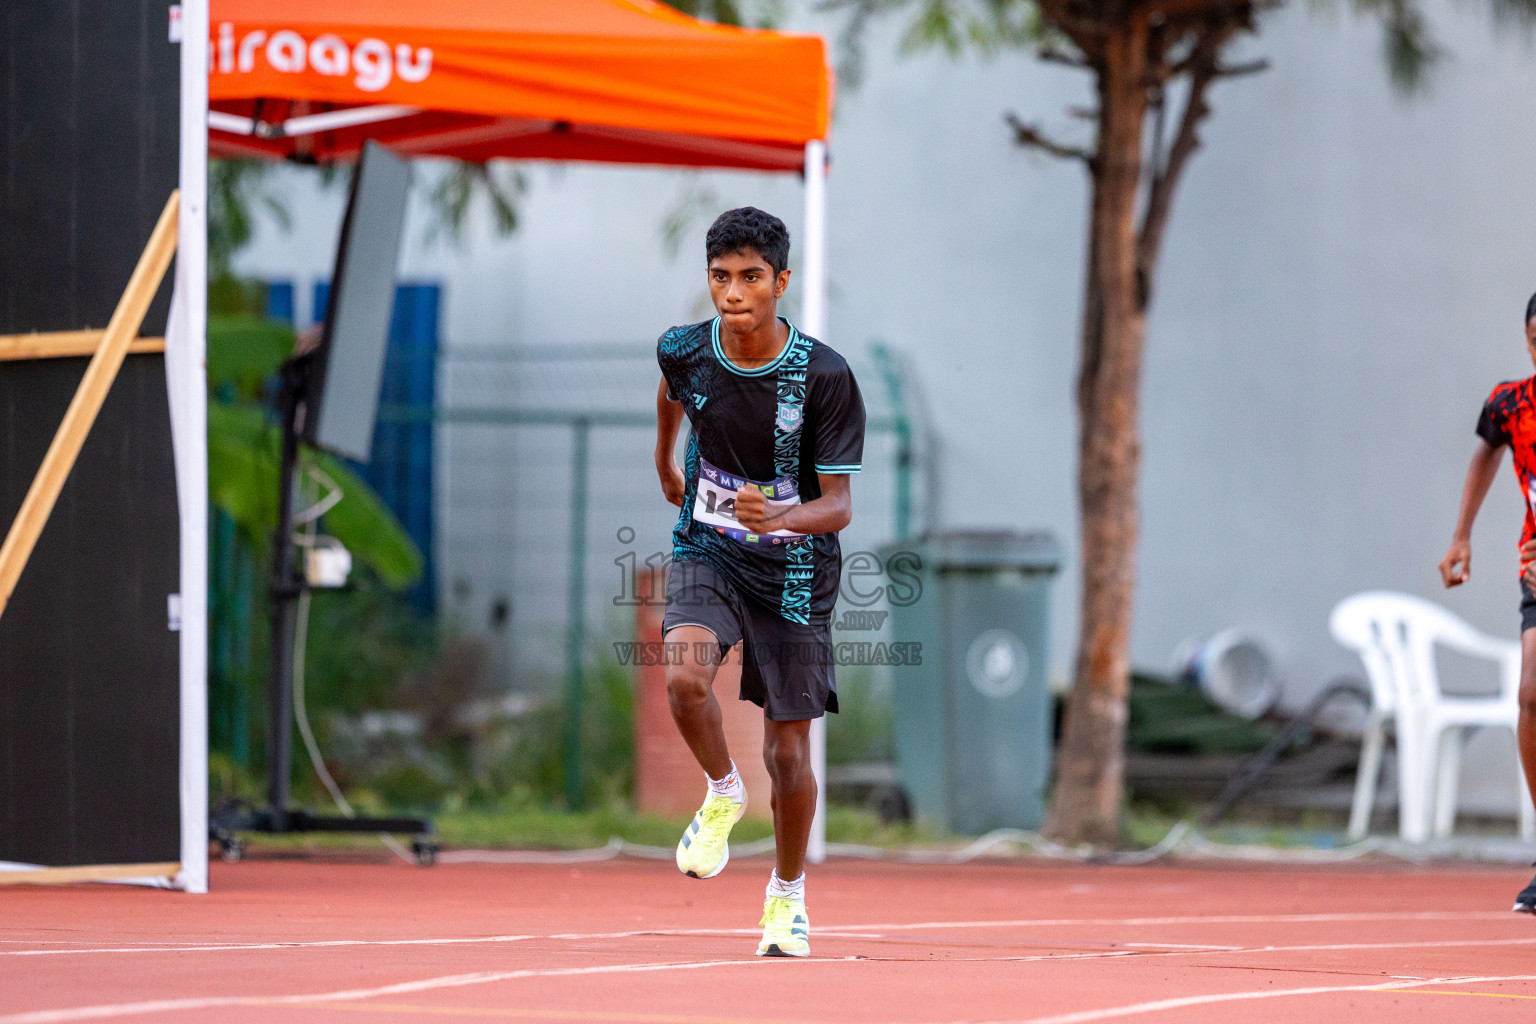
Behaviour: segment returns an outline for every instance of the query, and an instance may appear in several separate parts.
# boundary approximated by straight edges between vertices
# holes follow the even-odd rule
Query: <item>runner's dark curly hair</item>
[[[1525,323],[1528,324],[1534,318],[1536,318],[1536,294],[1533,294],[1528,301],[1526,309]]]
[[[789,234],[782,220],[770,214],[753,207],[743,207],[726,211],[715,220],[706,234],[706,263],[720,256],[750,250],[754,251],[769,263],[775,275],[787,268],[790,248]]]

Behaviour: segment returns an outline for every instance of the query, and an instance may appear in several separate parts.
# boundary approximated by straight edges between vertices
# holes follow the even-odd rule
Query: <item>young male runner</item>
[[[782,220],[748,206],[725,212],[706,235],[707,277],[716,318],[667,331],[660,339],[656,464],[665,498],[680,507],[668,580],[664,638],[686,652],[680,663],[667,665],[669,702],[674,720],[708,778],[707,798],[680,840],[675,862],[690,878],[709,879],[726,867],[730,829],[745,810],[747,795],[729,753],[712,684],[722,656],[739,641],[744,645],[740,695],[765,709],[764,758],[771,782],[777,863],[767,888],[757,955],[805,957],[810,953],[803,864],[818,793],[810,762],[810,721],[837,709],[829,625],[841,575],[838,532],[851,522],[850,474],[860,471],[866,417],[857,385],[843,357],[776,314],[789,282],[789,237]],[[683,468],[673,458],[677,433],[685,412],[692,424]]]
[[[1519,691],[1518,747],[1530,792],[1536,795],[1536,485],[1536,377],[1497,385],[1484,406],[1475,429],[1480,439],[1469,466],[1453,540],[1439,567],[1445,587],[1455,587],[1470,579],[1472,525],[1495,475],[1505,446],[1511,448],[1514,468],[1527,504],[1521,540],[1521,631],[1522,664]],[[1532,296],[1525,309],[1524,332],[1528,354],[1536,365],[1536,295]],[[1516,897],[1514,911],[1536,914],[1536,879]]]

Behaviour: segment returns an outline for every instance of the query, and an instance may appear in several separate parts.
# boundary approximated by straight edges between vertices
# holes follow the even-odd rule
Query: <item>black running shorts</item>
[[[704,562],[674,561],[668,570],[666,610],[663,621],[663,635],[684,624],[701,626],[715,635],[721,657],[739,642],[743,644],[740,698],[762,707],[768,720],[797,721],[822,717],[825,712],[838,712],[830,623],[804,625],[788,621],[778,613],[740,595],[725,577]],[[690,649],[681,655],[690,660],[699,654]]]
[[[1520,585],[1522,599],[1520,605],[1522,634],[1525,630],[1536,628],[1536,595],[1532,591],[1529,585],[1522,579]]]

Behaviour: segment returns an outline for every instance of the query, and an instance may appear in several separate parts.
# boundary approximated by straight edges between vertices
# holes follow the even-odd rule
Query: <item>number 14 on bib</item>
[[[797,485],[792,477],[785,476],[769,483],[753,481],[724,472],[701,459],[699,476],[692,518],[707,527],[742,543],[776,545],[803,539],[808,536],[787,530],[776,530],[762,534],[753,533],[741,527],[735,515],[735,492],[750,487],[757,488],[766,496],[769,516],[801,503]]]

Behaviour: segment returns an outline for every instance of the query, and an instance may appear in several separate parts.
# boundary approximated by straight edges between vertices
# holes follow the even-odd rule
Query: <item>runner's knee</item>
[[[669,702],[674,709],[691,707],[707,701],[710,696],[715,666],[691,663],[668,666],[667,673],[667,682]]]
[[[803,773],[809,774],[810,769],[808,744],[797,738],[783,737],[776,739],[765,736],[764,755],[765,765],[773,781],[778,784],[794,781]]]
[[[1523,674],[1521,683],[1518,693],[1518,702],[1521,716],[1529,722],[1536,723],[1536,678]]]

